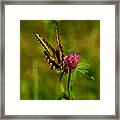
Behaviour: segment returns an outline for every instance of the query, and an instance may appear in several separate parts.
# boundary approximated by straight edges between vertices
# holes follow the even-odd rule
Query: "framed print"
[[[119,119],[119,46],[119,1],[44,1],[14,1],[8,2],[2,1],[1,6],[2,10],[1,15],[1,84],[1,119],[66,119]]]

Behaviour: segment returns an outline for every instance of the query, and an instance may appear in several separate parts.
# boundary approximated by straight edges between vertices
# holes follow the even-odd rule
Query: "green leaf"
[[[61,95],[56,99],[59,100],[69,100],[68,96],[66,92],[62,92]]]
[[[75,72],[72,72],[71,76],[71,80],[74,81],[75,81],[76,77],[76,74],[77,70],[73,71]]]
[[[67,93],[64,92],[63,96],[62,96],[64,100],[69,100],[69,98],[67,94]]]
[[[80,70],[81,72],[85,74],[90,73],[86,70]],[[78,67],[78,69],[79,69],[79,68]]]
[[[89,64],[83,63],[79,63],[78,65],[78,69],[82,69],[80,70],[85,69],[87,69],[91,66]]]
[[[92,80],[96,80],[95,79],[93,76],[89,76],[87,73],[89,72],[87,70],[83,70],[77,69],[80,73],[88,79]]]
[[[89,77],[93,80],[95,80],[94,76]]]

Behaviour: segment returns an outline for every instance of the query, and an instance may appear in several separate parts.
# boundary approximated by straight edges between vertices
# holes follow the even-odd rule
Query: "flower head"
[[[79,61],[79,55],[72,53],[68,55],[67,55],[63,58],[64,62],[63,67],[66,72],[70,72],[74,71],[77,66],[77,65]]]

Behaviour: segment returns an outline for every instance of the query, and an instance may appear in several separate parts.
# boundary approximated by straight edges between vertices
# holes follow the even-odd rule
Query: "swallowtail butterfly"
[[[55,21],[56,25],[56,38],[57,48],[55,49],[40,35],[37,33],[33,33],[34,35],[40,43],[44,48],[44,55],[46,56],[46,60],[50,61],[47,63],[51,64],[51,68],[52,70],[54,66],[55,68],[55,69],[59,70],[63,69],[63,58],[64,56],[62,48],[60,41],[60,37],[58,27],[57,21],[56,23]]]

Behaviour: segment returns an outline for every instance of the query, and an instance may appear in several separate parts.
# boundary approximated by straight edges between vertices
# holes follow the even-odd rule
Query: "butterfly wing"
[[[61,67],[62,66],[58,65],[58,59],[56,55],[56,52],[52,46],[44,39],[37,33],[33,33],[37,39],[44,48],[45,49],[44,54],[45,55],[47,60],[49,60],[49,64],[51,64],[51,68],[52,70],[54,65],[56,69],[60,69]]]
[[[63,58],[64,56],[63,51],[60,41],[60,37],[58,27],[57,21],[56,24],[56,38],[57,46],[56,55],[58,59],[58,63],[61,65],[63,64],[62,60],[63,62]]]

